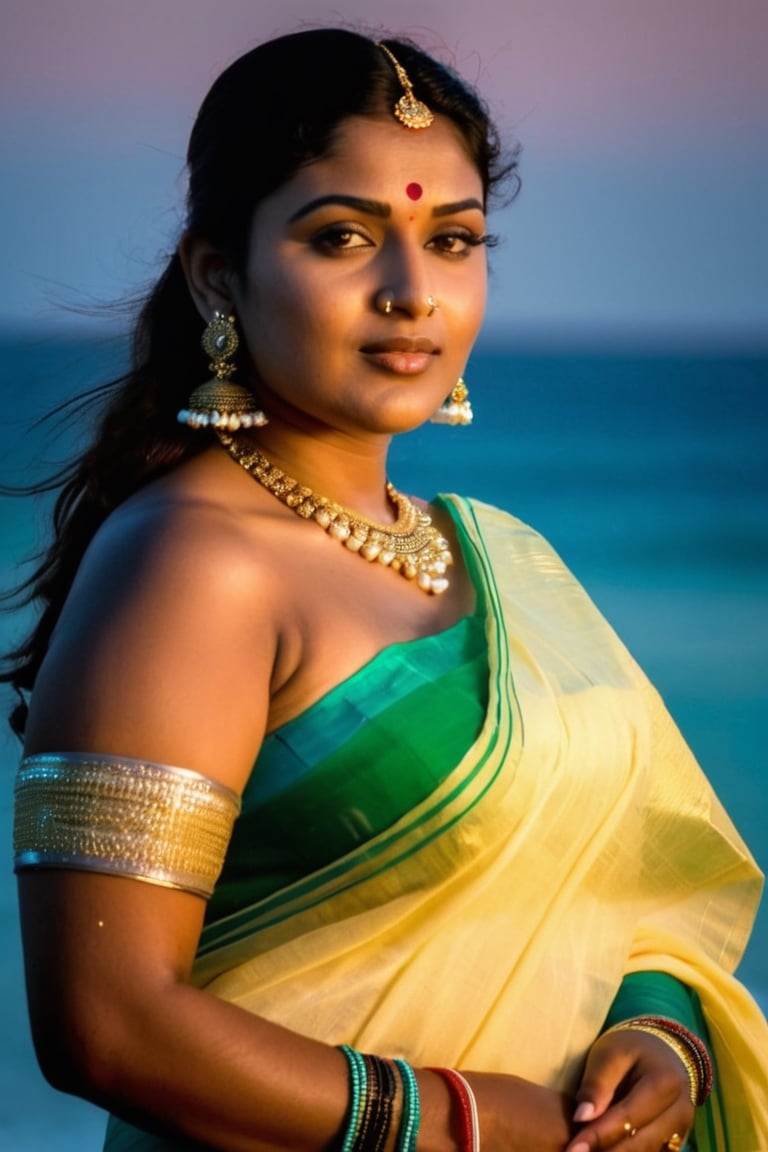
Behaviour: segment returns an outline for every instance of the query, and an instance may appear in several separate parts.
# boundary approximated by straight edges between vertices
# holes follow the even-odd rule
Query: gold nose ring
[[[388,291],[382,291],[375,297],[375,305],[376,309],[386,315],[390,315],[393,311],[394,303],[393,295]]]
[[[439,305],[434,296],[428,295],[426,298],[426,304],[428,308],[427,316],[431,316],[438,307],[439,309]]]

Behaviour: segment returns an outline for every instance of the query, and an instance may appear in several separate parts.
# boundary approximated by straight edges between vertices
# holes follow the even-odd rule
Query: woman
[[[486,275],[485,207],[505,171],[482,104],[453,74],[409,44],[327,29],[279,39],[246,54],[219,78],[201,109],[189,147],[188,228],[137,325],[134,367],[60,499],[57,539],[33,587],[45,604],[39,627],[16,657],[13,683],[33,692],[17,793],[16,846],[31,1014],[41,1065],[52,1083],[111,1109],[108,1149],[478,1149],[567,1151],[680,1149],[694,1128],[698,1148],[768,1148],[768,1033],[756,1007],[731,977],[759,897],[760,875],[638,669],[543,540],[509,516],[455,497],[413,502],[385,485],[389,440],[431,417],[466,421],[471,413],[461,377],[482,317]]]

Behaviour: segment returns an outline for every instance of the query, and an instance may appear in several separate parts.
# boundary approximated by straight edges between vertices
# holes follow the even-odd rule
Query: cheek
[[[327,291],[323,294],[321,285],[314,287],[303,278],[283,274],[262,275],[250,281],[247,307],[254,331],[263,340],[269,340],[288,329],[296,336],[311,328],[325,304],[323,297],[328,295]]]
[[[321,364],[338,372],[338,355],[343,355],[352,323],[342,294],[329,287],[327,277],[319,277],[316,281],[283,279],[275,285],[266,287],[266,305],[258,322],[258,344],[277,376],[297,380],[305,377],[309,369],[313,377]]]
[[[487,292],[487,277],[484,268],[467,281],[460,308],[458,313],[459,317],[459,322],[464,324],[466,328],[470,329],[479,327],[485,311]]]
[[[475,296],[477,312],[481,321],[486,308],[488,287],[487,276],[484,275],[479,284]]]

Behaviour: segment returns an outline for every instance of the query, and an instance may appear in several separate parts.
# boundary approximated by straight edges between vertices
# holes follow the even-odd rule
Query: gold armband
[[[14,823],[14,861],[16,870],[42,867],[80,869],[127,876],[209,897],[219,876],[240,802],[236,793],[214,780],[193,771],[145,761],[106,755],[33,755],[22,761],[16,781]]]

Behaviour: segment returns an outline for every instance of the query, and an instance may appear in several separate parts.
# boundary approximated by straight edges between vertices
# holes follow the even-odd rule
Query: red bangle
[[[460,1152],[480,1152],[479,1120],[477,1106],[473,1091],[464,1076],[454,1069],[439,1067],[433,1067],[425,1069],[439,1075],[446,1081],[452,1099],[458,1106],[458,1144]]]

